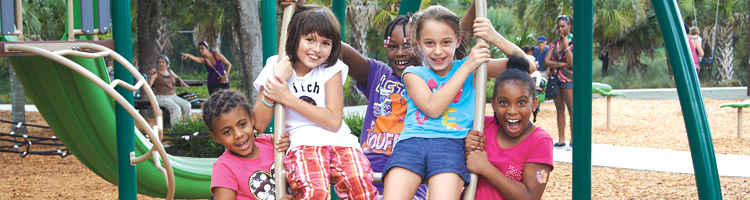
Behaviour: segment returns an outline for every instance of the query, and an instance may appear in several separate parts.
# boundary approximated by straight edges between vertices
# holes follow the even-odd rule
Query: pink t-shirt
[[[236,191],[235,199],[257,199],[262,200],[275,198],[275,187],[272,176],[272,168],[274,159],[273,155],[274,151],[270,134],[263,134],[255,138],[254,142],[258,147],[260,157],[253,159],[249,159],[235,156],[228,149],[219,157],[213,165],[211,181],[211,189],[218,187],[224,187]]]
[[[529,162],[547,164],[553,167],[552,144],[553,140],[549,134],[542,128],[538,127],[520,143],[512,147],[503,149],[499,145],[497,141],[497,132],[500,127],[492,116],[485,116],[485,147],[490,163],[500,171],[507,177],[520,182],[523,180],[523,172],[525,163]],[[479,176],[476,192],[476,199],[506,199],[486,178]]]

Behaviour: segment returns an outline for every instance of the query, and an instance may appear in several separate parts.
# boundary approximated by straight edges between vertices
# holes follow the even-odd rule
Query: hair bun
[[[508,58],[507,67],[507,69],[517,69],[523,71],[527,73],[530,73],[530,66],[526,58],[522,56],[526,56],[525,55],[519,56],[520,55],[510,55],[506,58]]]

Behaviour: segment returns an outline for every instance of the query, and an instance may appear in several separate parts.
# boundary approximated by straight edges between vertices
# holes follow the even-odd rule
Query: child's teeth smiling
[[[511,123],[515,123],[519,122],[519,120],[506,120]]]
[[[399,65],[404,65],[408,64],[408,61],[396,61],[396,64]]]
[[[311,55],[309,55],[309,57],[316,60],[320,58],[319,56]]]

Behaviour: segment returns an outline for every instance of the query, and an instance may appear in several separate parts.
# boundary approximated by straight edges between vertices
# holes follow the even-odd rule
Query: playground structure
[[[15,50],[34,52],[45,57],[11,57],[12,64],[26,90],[46,120],[64,144],[91,170],[106,180],[120,186],[120,199],[135,199],[136,187],[138,192],[152,196],[164,196],[167,186],[158,167],[162,161],[166,171],[171,171],[170,160],[174,166],[174,192],[166,192],[167,197],[174,193],[176,198],[207,198],[211,164],[216,159],[198,159],[170,156],[160,151],[157,157],[150,148],[162,146],[159,140],[162,130],[158,127],[150,128],[139,117],[138,124],[150,135],[148,140],[134,129],[133,118],[124,115],[132,110],[132,93],[129,89],[145,86],[142,76],[134,86],[130,80],[141,75],[123,67],[127,65],[132,54],[130,34],[130,7],[127,1],[116,1],[112,6],[115,41],[115,48],[122,56],[111,53],[107,48],[87,42],[54,42],[50,45],[33,47],[30,43],[23,42],[19,0],[15,6],[6,5],[13,0],[2,0],[3,41],[16,41],[3,43],[2,56],[17,56],[22,54],[9,52]],[[674,1],[653,1],[668,50],[673,67],[688,134],[700,199],[722,199],[714,155],[704,107],[702,101],[696,76],[693,70],[684,34],[681,30],[681,18]],[[591,67],[579,67],[574,82],[574,114],[577,119],[573,127],[577,143],[573,156],[573,199],[591,199],[591,99],[589,95],[591,78],[580,74],[591,74]],[[577,38],[575,66],[590,66],[592,39],[593,8],[590,2],[574,1],[575,18],[579,20],[574,28]],[[96,38],[96,31],[78,23],[88,14],[73,14],[69,11],[69,26],[67,39],[74,39],[76,34],[72,27],[83,27],[81,32],[94,35],[81,38]],[[118,57],[114,76],[122,81],[108,82],[102,59],[97,57],[106,55]],[[142,165],[130,166],[131,155],[155,155],[151,166]],[[6,33],[9,7],[16,7],[16,30]],[[77,5],[93,5],[90,0],[71,1],[68,5],[69,9],[87,13]],[[262,13],[275,12],[268,5],[275,6],[273,1],[262,1]],[[334,11],[339,17],[336,7],[345,5],[344,0],[334,0]],[[271,49],[277,46],[265,44],[267,31],[264,27],[264,46]],[[109,2],[99,1],[100,14]],[[106,96],[114,94],[114,86],[123,98]],[[100,25],[98,32],[105,33],[108,26]],[[403,3],[400,12],[408,12],[404,8],[409,3]],[[99,53],[84,53],[80,50],[91,50]],[[417,8],[420,1],[407,1],[411,3],[416,2]],[[152,107],[159,108],[153,100]],[[63,60],[66,54],[71,60]],[[22,35],[15,39],[12,34]],[[64,44],[62,48],[53,45]],[[65,67],[56,62],[66,63]],[[117,135],[112,134],[116,127]],[[74,16],[79,20],[70,20]]]

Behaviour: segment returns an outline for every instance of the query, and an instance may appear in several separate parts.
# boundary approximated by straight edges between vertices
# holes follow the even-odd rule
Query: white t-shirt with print
[[[359,144],[356,136],[352,135],[350,130],[343,120],[340,127],[337,132],[332,132],[311,121],[295,110],[287,107],[284,112],[286,117],[285,121],[286,129],[290,134],[290,149],[294,147],[303,145],[308,146],[324,146],[328,145],[346,147],[352,147],[361,148]],[[326,107],[325,94],[325,84],[334,75],[341,73],[342,79],[342,87],[346,79],[348,71],[348,66],[339,60],[335,65],[328,67],[320,66],[314,68],[303,77],[298,77],[294,72],[287,82],[290,92],[296,97],[304,101],[319,107]],[[277,64],[278,54],[267,59],[266,64],[253,84],[257,92],[266,83],[267,79],[273,75],[273,66]]]

